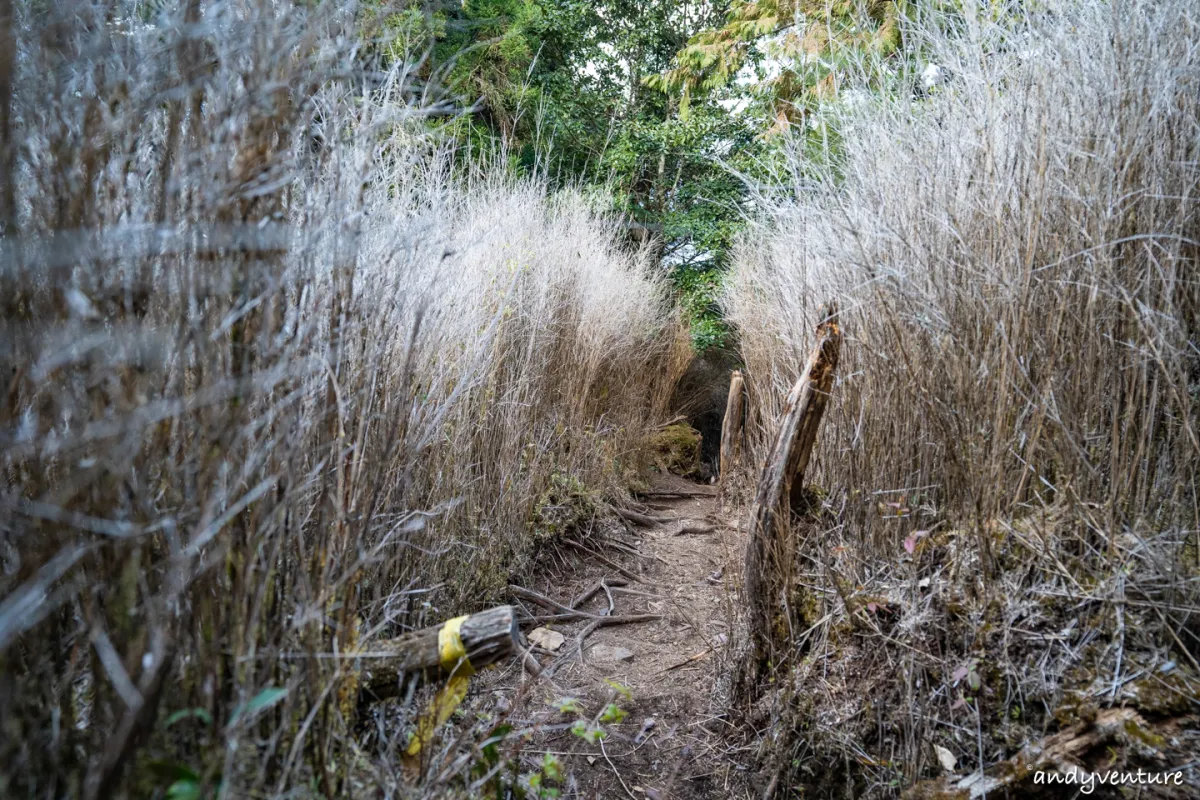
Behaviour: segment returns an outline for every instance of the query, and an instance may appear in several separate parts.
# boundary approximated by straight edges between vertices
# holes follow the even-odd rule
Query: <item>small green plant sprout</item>
[[[627,713],[614,703],[609,703],[603,710],[600,716],[599,721],[606,724],[619,724],[626,718]]]
[[[513,731],[512,725],[505,723],[495,726],[480,744],[480,757],[471,766],[471,774],[474,779],[483,781],[494,797],[502,797],[506,785],[510,785],[512,781],[508,773],[515,775],[515,766],[507,760],[502,760],[501,746]]]
[[[632,692],[629,688],[618,682],[605,678],[604,681],[606,684],[620,695],[627,701],[632,700]]]
[[[557,782],[561,781],[562,777],[562,768],[561,763],[554,754],[548,752],[543,755],[542,766],[542,773],[548,781]]]
[[[542,800],[560,797],[560,789],[549,784],[557,784],[561,782],[563,775],[562,765],[553,753],[544,753],[539,771],[522,775],[520,782],[528,795]]]
[[[552,703],[561,713],[579,715],[583,713],[582,708],[577,698],[569,697],[562,697]]]
[[[599,725],[593,724],[589,724],[586,720],[580,719],[575,722],[571,729],[571,733],[589,743],[590,744],[595,744],[600,740],[605,737],[606,733]]]
[[[483,742],[481,746],[481,753],[486,764],[490,767],[492,767],[499,763],[500,756],[499,745],[504,742],[513,729],[511,725],[507,724],[501,724],[492,729],[488,736]]]
[[[181,779],[172,783],[168,788],[166,794],[167,800],[201,800],[202,796],[201,786],[199,782],[191,779]]]
[[[544,772],[527,773],[521,777],[521,782],[524,786],[526,792],[526,796],[531,796],[540,800],[544,799],[557,798],[561,795],[558,788],[546,785],[550,781]]]
[[[197,771],[183,764],[164,761],[155,761],[150,764],[151,770],[159,779],[168,784],[165,793],[166,800],[203,800],[204,797],[212,795],[203,791],[203,780]],[[220,785],[219,781],[214,789],[219,790]]]

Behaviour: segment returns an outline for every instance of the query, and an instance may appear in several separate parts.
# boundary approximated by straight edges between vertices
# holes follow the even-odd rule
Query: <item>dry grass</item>
[[[0,795],[15,797],[162,797],[165,786],[189,774],[221,797],[352,794],[347,774],[375,768],[397,793],[407,781],[393,766],[401,736],[366,754],[345,733],[355,694],[341,655],[365,642],[484,603],[597,496],[619,493],[635,471],[639,439],[661,416],[686,346],[666,320],[664,290],[609,226],[574,196],[549,197],[537,182],[447,177],[447,158],[422,138],[418,122],[430,109],[401,71],[376,62],[357,34],[352,5],[213,1],[139,16],[156,3],[79,2],[0,4],[0,254],[0,727]],[[436,769],[444,782],[463,764]]]
[[[995,21],[967,15],[957,36],[917,31],[923,53],[943,66],[951,79],[925,100],[858,99],[829,114],[846,148],[832,168],[796,163],[796,201],[782,205],[742,249],[726,302],[741,339],[758,424],[749,431],[760,464],[780,404],[805,357],[823,300],[838,299],[847,336],[839,379],[809,474],[827,492],[822,520],[799,545],[808,570],[796,617],[817,624],[797,645],[810,656],[798,662],[787,719],[809,727],[800,740],[785,731],[776,743],[797,748],[778,757],[785,775],[811,771],[883,795],[937,769],[929,742],[949,746],[966,771],[995,762],[1052,725],[1054,711],[1090,702],[1117,704],[1134,676],[1179,675],[1167,696],[1194,696],[1200,674],[1200,613],[1195,542],[1200,526],[1200,347],[1200,218],[1196,199],[1200,186],[1200,20],[1189,3],[1108,2],[1054,2],[1035,15]],[[852,626],[835,591],[833,571],[874,609]],[[984,679],[977,692],[957,669],[974,663]]]

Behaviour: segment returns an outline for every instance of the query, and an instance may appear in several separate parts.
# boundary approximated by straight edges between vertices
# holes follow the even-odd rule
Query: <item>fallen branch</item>
[[[588,612],[581,611],[577,611],[569,614],[539,615],[535,616],[521,617],[518,624],[522,627],[537,626],[544,625],[548,623],[564,623],[578,621],[589,616]]]
[[[511,583],[508,588],[510,594],[522,599],[528,600],[552,611],[571,616],[581,614],[589,616],[586,612],[581,612],[574,608],[563,604],[537,592]]]
[[[606,761],[610,766],[628,797],[632,800],[639,800],[639,798],[630,791],[621,774],[608,755],[604,746],[604,740],[602,736],[599,740],[602,753]]]
[[[543,671],[543,668],[531,651],[528,650],[523,652],[522,665],[525,671],[533,677],[540,677]]]
[[[583,645],[585,639],[599,627],[599,620],[595,620],[580,631],[576,638],[576,647],[580,664],[586,664],[586,660],[584,656]]]
[[[633,581],[641,583],[647,583],[644,579],[627,569],[623,567],[590,548],[573,539],[567,538],[564,542],[579,549],[595,558],[602,563]]]
[[[660,673],[674,670],[682,667],[701,659],[713,651],[711,647],[703,650],[693,655],[682,661],[660,670]]]
[[[666,599],[662,595],[635,590],[618,586],[614,584],[611,589],[614,593],[660,600]]]
[[[611,616],[615,609],[615,602],[610,587],[602,581],[601,583],[608,602],[608,608],[604,616]]]
[[[628,509],[614,506],[613,509],[618,516],[627,521],[646,527],[654,527],[658,524],[673,521],[668,517],[651,516]]]
[[[636,496],[646,498],[715,498],[717,493],[713,492],[684,490],[679,491],[653,490],[654,491],[636,492]]]
[[[627,581],[621,579],[603,578],[598,582],[570,603],[572,609],[577,609],[606,587],[623,587],[627,585]]]
[[[683,525],[673,536],[694,535],[703,535],[710,534],[715,532],[713,527],[705,525]]]
[[[661,615],[648,614],[638,615],[612,616],[597,614],[570,608],[541,594],[517,585],[509,584],[508,589],[511,594],[554,609],[562,612],[558,617],[560,621],[568,617],[579,619],[585,619],[601,623],[601,627],[611,625],[624,624],[662,619]]]
[[[641,557],[642,553],[634,547],[625,543],[613,540],[609,540],[606,544],[608,548],[637,557]]]
[[[371,643],[368,650],[354,655],[359,667],[360,702],[372,702],[397,695],[408,678],[422,679],[444,674],[439,633],[443,626],[437,625],[395,639]],[[460,624],[459,633],[468,662],[476,669],[504,659],[519,651],[517,643],[518,628],[515,610],[510,606],[500,606],[468,617]]]

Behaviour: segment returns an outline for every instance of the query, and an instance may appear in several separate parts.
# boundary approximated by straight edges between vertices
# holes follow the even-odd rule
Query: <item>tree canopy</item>
[[[781,138],[803,128],[809,110],[838,92],[838,76],[850,63],[890,56],[899,46],[899,16],[905,12],[906,0],[872,0],[864,4],[841,0],[718,0],[714,2],[607,0],[416,0],[399,6],[377,7],[379,36],[386,58],[417,61],[422,79],[441,88],[455,111],[438,123],[470,153],[502,153],[516,171],[541,170],[558,186],[583,186],[599,196],[637,232],[660,240],[662,267],[671,271],[700,348],[724,344],[725,330],[715,304],[716,288],[733,242],[743,223],[747,176],[761,175],[777,155]]]

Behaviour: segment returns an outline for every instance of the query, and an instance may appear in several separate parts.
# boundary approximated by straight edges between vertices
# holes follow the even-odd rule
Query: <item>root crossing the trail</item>
[[[518,698],[511,714],[534,733],[520,753],[529,768],[548,753],[559,761],[568,780],[562,797],[703,798],[744,797],[743,770],[720,736],[726,727],[717,668],[731,639],[734,596],[744,544],[740,530],[720,511],[715,490],[668,474],[650,492],[651,511],[624,517],[636,540],[633,547],[606,548],[603,555],[572,548],[581,555],[551,581],[547,576],[536,588],[512,587],[513,602],[525,605],[530,621],[523,626],[539,665],[523,671],[515,665],[487,685],[496,697]]]

